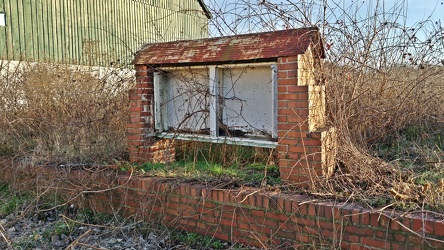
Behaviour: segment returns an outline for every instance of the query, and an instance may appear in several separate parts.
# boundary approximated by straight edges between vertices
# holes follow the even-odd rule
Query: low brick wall
[[[293,195],[253,189],[228,190],[209,187],[199,184],[188,184],[166,179],[117,174],[110,171],[97,171],[57,169],[46,167],[14,167],[10,164],[0,163],[0,179],[18,188],[27,188],[34,187],[40,191],[50,188],[81,206],[90,208],[100,212],[115,213],[141,220],[162,223],[167,226],[203,234],[227,241],[237,242],[270,249],[287,249],[322,246],[330,248],[339,247],[346,249],[444,249],[444,224],[442,219],[435,219],[426,213],[400,214],[389,211],[368,210],[359,205],[330,201],[317,201],[303,195]]]

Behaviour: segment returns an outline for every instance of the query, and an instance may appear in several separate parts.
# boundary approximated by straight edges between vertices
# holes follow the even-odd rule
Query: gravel
[[[116,223],[111,222],[104,225],[96,225],[84,222],[80,219],[72,221],[65,214],[61,213],[54,209],[46,212],[28,212],[26,216],[22,216],[19,214],[12,214],[5,216],[0,216],[0,249],[32,249],[36,250],[57,249],[117,249],[128,250],[161,249],[216,249],[209,246],[193,246],[189,243],[181,242],[171,236],[171,231],[164,229],[153,229],[142,223],[134,223],[124,222]],[[215,240],[217,243],[217,249],[234,249],[229,243]],[[236,249],[248,249],[237,246]]]

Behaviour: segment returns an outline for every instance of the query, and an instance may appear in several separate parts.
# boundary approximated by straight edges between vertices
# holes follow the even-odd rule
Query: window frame
[[[276,148],[278,144],[277,122],[278,100],[278,67],[276,62],[266,62],[264,63],[234,64],[213,65],[203,66],[173,67],[164,67],[158,68],[154,75],[153,88],[154,86],[154,113],[155,129],[157,136],[161,138],[208,142],[215,143],[220,143],[259,147],[270,148]],[[255,138],[248,138],[221,136],[219,134],[219,112],[220,108],[219,97],[219,70],[234,68],[261,67],[266,67],[270,67],[271,92],[272,104],[272,112],[271,131],[272,139],[268,140]],[[163,125],[162,109],[161,104],[163,100],[162,90],[168,80],[167,72],[176,70],[203,69],[207,69],[209,77],[208,89],[210,94],[209,121],[210,133],[207,135],[183,133],[171,132],[167,132],[167,126]]]

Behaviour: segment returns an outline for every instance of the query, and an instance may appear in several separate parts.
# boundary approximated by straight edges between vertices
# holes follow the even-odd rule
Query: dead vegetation
[[[332,15],[328,20],[312,21],[302,13],[314,8],[324,7],[312,1],[298,9],[298,3],[272,4],[265,0],[255,5],[247,1],[238,1],[236,8],[243,9],[247,7],[257,13],[235,12],[232,6],[216,6],[214,23],[221,34],[242,32],[248,22],[253,23],[249,31],[265,27],[270,30],[280,28],[315,24],[320,25],[324,34],[327,57],[320,79],[324,79],[327,87],[327,100],[329,123],[338,130],[337,167],[332,177],[318,180],[307,192],[322,196],[342,200],[363,202],[372,208],[379,207],[419,211],[434,210],[439,214],[444,213],[444,102],[443,37],[441,24],[426,20],[411,27],[402,26],[402,5],[397,5],[389,13],[377,8],[373,10],[379,14],[372,17],[358,16],[352,7],[343,9],[337,6],[328,6],[324,9]],[[90,162],[103,163],[126,159],[125,125],[128,118],[128,100],[126,91],[131,87],[133,78],[116,70],[111,70],[97,77],[96,70],[75,68],[62,65],[34,64],[22,63],[17,67],[1,61],[0,68],[0,156],[22,159],[35,164],[73,162],[85,163]],[[232,25],[225,20],[219,23],[224,14],[238,15]],[[233,161],[222,157],[224,163]],[[319,12],[320,18],[326,18]],[[235,158],[240,155],[231,154]],[[198,149],[194,154],[200,154]]]
[[[21,157],[32,163],[62,162],[91,163],[96,163],[114,159],[124,159],[126,155],[125,127],[129,110],[127,91],[133,82],[132,73],[128,70],[98,68],[78,66],[57,65],[41,63],[15,63],[3,61],[0,67],[2,77],[0,81],[1,86],[0,91],[0,126],[2,133],[0,137],[0,155]]]
[[[442,172],[444,156],[442,149],[444,145],[442,140],[444,111],[442,104],[444,100],[444,89],[442,85],[444,78],[441,66],[431,66],[427,68],[407,67],[395,67],[383,72],[362,72],[347,68],[327,65],[330,76],[328,98],[331,122],[338,128],[338,167],[334,175],[316,188],[322,187],[324,192],[337,194],[345,198],[367,202],[371,206],[391,205],[409,209],[437,209],[442,212],[443,197],[442,188]]]
[[[117,212],[110,214],[99,213],[88,209],[80,209],[57,196],[45,192],[38,194],[29,192],[29,190],[19,190],[14,187],[0,183],[0,248],[9,250],[18,249],[147,249],[209,249],[253,249],[251,248],[244,248],[240,245],[222,241],[208,236],[202,236],[195,233],[189,233],[163,226],[154,222],[150,223],[139,221],[132,217],[128,218],[121,217]]]
[[[300,27],[316,25],[322,31],[326,58],[322,71],[317,72],[317,79],[325,82],[327,93],[328,124],[337,128],[337,167],[332,177],[321,180],[313,180],[309,192],[326,197],[336,197],[344,200],[365,202],[370,207],[390,207],[406,210],[420,210],[433,209],[442,213],[444,203],[442,190],[444,159],[444,105],[444,79],[443,28],[440,21],[429,18],[412,22],[407,14],[407,1],[399,1],[391,5],[378,1],[357,1],[344,5],[340,2],[327,3],[316,1],[287,1],[283,2],[263,1],[255,2],[240,0],[233,3],[225,1],[211,1],[210,7],[215,14],[211,22],[215,25],[214,33],[220,35]],[[443,10],[443,3],[437,3],[435,11]]]
[[[377,14],[370,16],[356,11],[355,7],[363,7],[361,2],[346,7],[326,5],[310,1],[302,5],[296,2],[277,4],[266,1],[255,3],[240,0],[234,5],[214,3],[210,6],[216,14],[212,22],[218,35],[252,31],[264,28],[272,30],[281,27],[297,27],[317,24],[323,33],[327,59],[318,78],[326,83],[329,125],[337,128],[338,136],[337,167],[333,177],[314,182],[311,191],[366,202],[371,206],[395,204],[409,208],[420,209],[431,208],[441,210],[443,202],[442,184],[444,179],[443,161],[444,131],[444,91],[442,26],[430,20],[424,20],[411,26],[401,25],[404,18],[402,4],[396,4],[389,13],[377,4],[368,11]],[[127,92],[133,82],[132,75],[124,70],[34,63],[21,63],[16,65],[3,61],[1,65],[0,94],[0,155],[19,158],[30,163],[40,164],[73,162],[80,163],[112,163],[126,158],[125,126],[129,112]],[[236,152],[224,152],[222,147],[220,158],[224,166],[240,157]],[[228,15],[236,15],[232,25],[222,18]],[[250,8],[254,13],[236,12],[246,7]],[[275,162],[271,154],[267,164]],[[200,154],[198,149],[192,154],[196,157]],[[230,160],[222,155],[232,156],[234,160]]]

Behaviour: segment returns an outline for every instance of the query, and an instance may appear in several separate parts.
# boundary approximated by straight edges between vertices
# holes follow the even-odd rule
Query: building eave
[[[226,63],[232,62],[273,61],[280,57],[302,55],[312,45],[318,49],[322,58],[324,56],[319,30],[315,27],[304,28],[240,35],[192,40],[186,40],[152,44],[145,45],[136,55],[133,64],[157,65],[194,65]]]
[[[197,0],[199,4],[203,10],[205,15],[208,19],[212,19],[212,17],[211,13],[206,5],[203,0]]]

